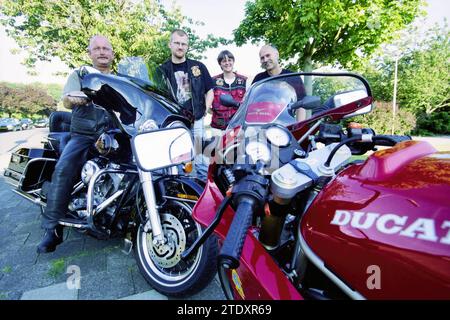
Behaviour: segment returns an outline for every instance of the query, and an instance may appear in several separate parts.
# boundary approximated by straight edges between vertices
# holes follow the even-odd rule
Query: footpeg
[[[128,239],[124,239],[124,245],[122,250],[121,251],[127,255],[129,255],[130,254],[133,247],[133,242]]]

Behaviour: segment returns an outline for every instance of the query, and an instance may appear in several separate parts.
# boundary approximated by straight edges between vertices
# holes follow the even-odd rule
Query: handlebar
[[[239,261],[247,232],[251,224],[253,215],[257,206],[257,202],[255,198],[247,195],[240,196],[238,207],[231,225],[229,229],[227,237],[225,239],[219,255],[219,261],[224,267],[234,269],[239,266]]]
[[[250,174],[237,182],[234,186],[232,191],[233,199],[236,209],[234,217],[229,229],[218,257],[221,265],[226,268],[235,269],[239,267],[239,261],[248,230],[252,222],[253,214],[257,212],[258,208],[262,207],[265,202],[266,197],[268,193],[269,180],[258,174]]]
[[[411,137],[406,135],[407,136],[401,135],[377,135],[373,137],[374,142],[376,142],[376,145],[387,146],[392,146],[400,142],[405,141],[411,140]]]

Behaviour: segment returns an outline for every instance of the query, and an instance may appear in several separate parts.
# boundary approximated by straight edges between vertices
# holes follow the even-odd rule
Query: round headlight
[[[84,165],[81,172],[81,178],[84,184],[87,185],[92,177],[100,168],[96,162],[89,160],[91,161],[87,161]]]
[[[119,148],[119,144],[117,140],[115,139],[114,134],[106,133],[104,133],[100,135],[95,144],[97,150],[101,155],[105,156],[111,153],[116,152],[117,152]]]
[[[284,147],[290,144],[290,136],[286,131],[281,128],[277,126],[272,126],[267,129],[266,128],[265,134],[268,141],[273,145],[277,147]]]
[[[155,130],[159,128],[159,127],[155,120],[151,119],[148,119],[150,120],[146,120],[141,126],[140,125],[139,132],[143,132]]]
[[[264,143],[257,141],[252,141],[247,144],[247,145],[245,149],[246,154],[251,157],[252,161],[255,162],[258,160],[261,160],[265,162],[269,162],[271,158],[271,154],[269,149],[267,145]]]

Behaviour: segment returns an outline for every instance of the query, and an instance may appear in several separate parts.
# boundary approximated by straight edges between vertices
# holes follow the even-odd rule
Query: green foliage
[[[417,124],[416,129],[414,132],[415,135],[427,136],[432,135],[450,135],[450,108],[443,110],[439,112],[435,112],[431,114],[421,113],[417,118]]]
[[[314,65],[318,66],[326,64],[339,64],[346,67],[350,67],[359,63],[361,55],[370,55],[381,44],[391,39],[395,31],[403,28],[423,12],[419,9],[424,0],[394,1],[377,0],[367,1],[357,1],[337,0],[333,1],[313,0],[257,0],[246,3],[246,16],[234,33],[236,44],[241,45],[250,40],[253,44],[262,41],[274,44],[279,49],[281,58],[286,59],[294,58],[296,67],[309,72]]]
[[[49,116],[51,112],[56,110],[56,106],[57,100],[48,94],[46,89],[44,89],[40,86],[35,84],[30,85],[12,84],[0,83],[0,113],[6,113],[10,118],[14,114],[26,115],[27,116],[35,114]]]
[[[365,88],[360,80],[352,77],[315,77],[312,85],[313,89],[312,95],[317,96],[322,98],[321,103],[326,103],[323,99],[327,99],[339,93],[342,93],[348,91],[353,91],[357,89],[365,90]]]
[[[159,64],[171,56],[167,45],[171,30],[175,28],[184,28],[190,35],[190,54],[195,58],[199,58],[206,48],[215,47],[220,43],[228,43],[225,39],[210,35],[205,39],[200,39],[190,27],[195,23],[180,14],[179,10],[169,12],[156,0],[127,1],[123,0],[98,0],[94,1],[68,0],[3,0],[1,7],[2,15],[0,21],[6,28],[8,34],[15,39],[22,49],[26,49],[29,55],[26,61],[26,65],[33,66],[37,60],[49,60],[54,56],[58,57],[72,68],[85,64],[91,64],[86,51],[90,36],[97,34],[103,34],[110,39],[115,52],[117,62],[124,56],[142,56],[150,65]]]
[[[363,127],[369,127],[375,130],[376,134],[391,134],[393,117],[392,108],[392,103],[386,102],[376,102],[375,107],[370,113],[349,119],[349,121],[357,122],[363,125]],[[396,113],[394,124],[394,134],[403,135],[410,134],[416,125],[416,119],[413,113],[403,109],[399,109]]]
[[[424,112],[428,115],[438,110],[450,107],[450,32],[446,25],[443,29],[436,28],[432,29],[426,39],[421,45],[421,49],[415,51],[401,59],[398,72],[399,73],[398,96],[399,104],[417,114]]]
[[[427,32],[425,39],[420,42],[413,48],[400,48],[403,53],[398,61],[398,78],[397,99],[400,106],[407,109],[416,114],[425,113],[429,114],[439,109],[445,108],[449,106],[450,98],[450,90],[449,86],[450,82],[450,46],[448,25],[442,27],[436,26]],[[357,70],[370,82],[375,100],[389,101],[393,98],[394,64],[394,59],[389,52],[379,52],[373,59],[367,60],[363,66]]]

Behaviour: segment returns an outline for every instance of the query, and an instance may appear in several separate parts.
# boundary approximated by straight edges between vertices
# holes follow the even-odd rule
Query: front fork
[[[154,186],[152,180],[152,176],[151,172],[146,172],[139,169],[139,175],[147,208],[148,221],[144,227],[144,231],[147,232],[151,229],[153,238],[153,245],[159,246],[165,244],[164,235],[161,223],[159,214],[157,210],[156,197],[155,198]]]

